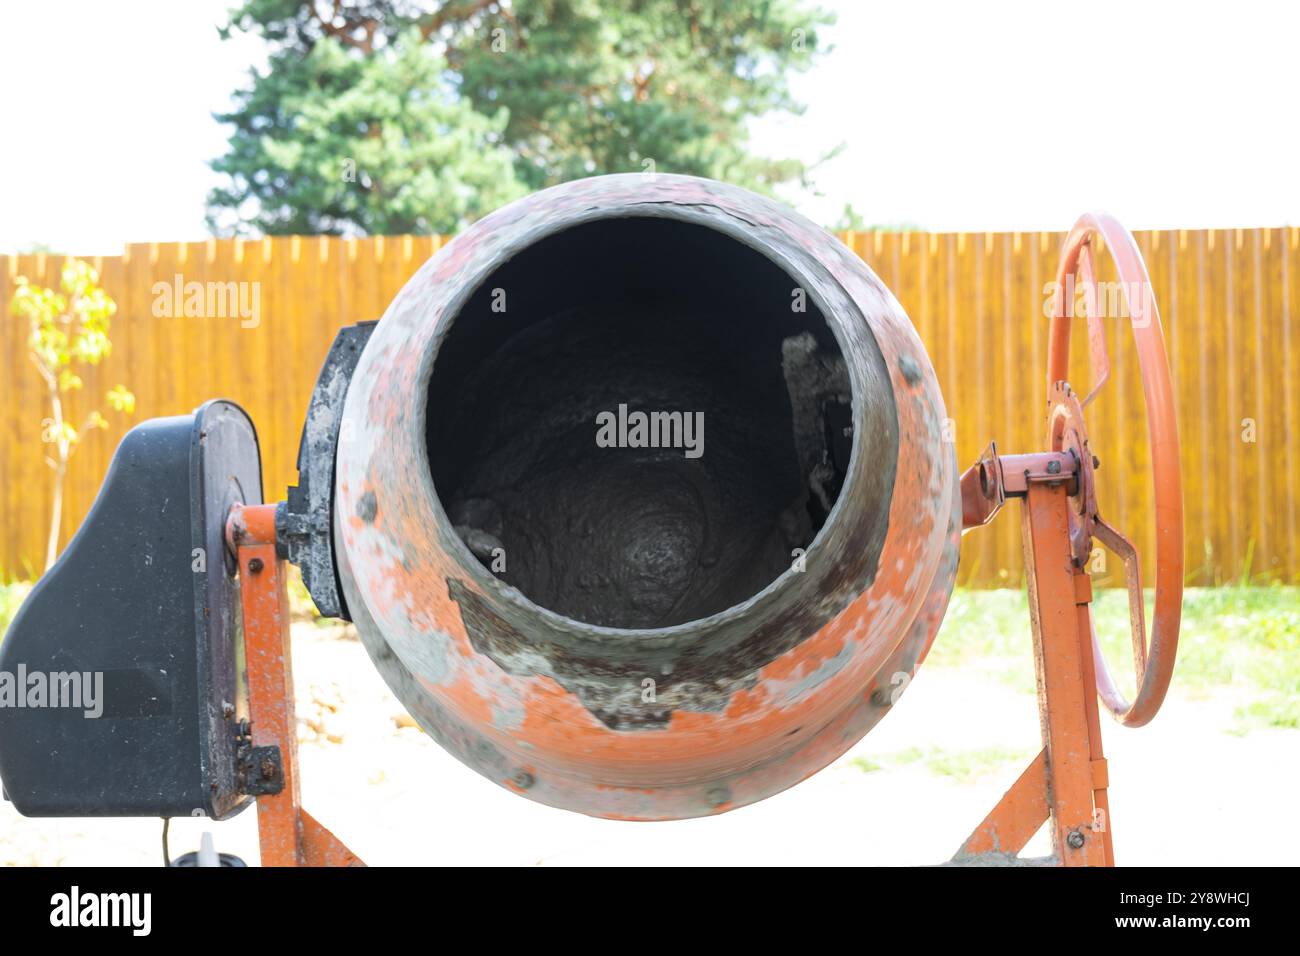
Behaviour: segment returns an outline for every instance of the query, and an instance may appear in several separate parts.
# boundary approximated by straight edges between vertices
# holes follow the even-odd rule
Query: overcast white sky
[[[795,79],[796,94],[810,106],[802,117],[757,122],[754,135],[761,151],[813,159],[842,142],[845,151],[817,172],[817,195],[792,193],[786,198],[815,219],[830,223],[849,201],[868,222],[944,230],[1063,229],[1085,208],[1107,208],[1132,228],[1282,225],[1300,222],[1300,4],[1277,2],[977,2],[821,0],[841,16],[830,37],[837,48],[812,71]],[[205,164],[225,146],[226,133],[209,115],[224,106],[260,52],[251,40],[219,41],[214,28],[230,0],[44,0],[36,4],[4,1],[6,29],[0,35],[0,88],[5,91],[0,148],[0,251],[42,242],[75,253],[117,253],[125,241],[203,239],[203,201],[215,178]]]

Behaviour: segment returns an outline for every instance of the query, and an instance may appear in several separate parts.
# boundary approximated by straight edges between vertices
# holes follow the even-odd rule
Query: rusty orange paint
[[[1098,712],[1097,684],[1092,664],[1091,589],[1088,572],[1074,563],[1069,528],[1070,486],[1066,481],[1030,483],[1023,497],[1022,528],[1039,699],[1040,729],[1044,748],[957,852],[956,861],[970,860],[984,854],[1017,855],[1045,821],[1050,823],[1054,861],[1064,866],[1113,866],[1114,862],[1107,777]]]
[[[284,785],[279,794],[258,796],[257,803],[260,853],[262,866],[351,866],[363,864],[335,837],[302,809],[301,801],[290,643],[290,618],[283,564],[275,553],[275,505],[234,506],[227,522],[227,538],[237,557],[252,741],[255,747],[278,747],[281,757]]]
[[[1046,750],[1039,753],[999,802],[958,851],[956,859],[978,857],[987,854],[1014,855],[1019,853],[1049,817],[1047,798]]]
[[[1091,679],[1090,632],[1079,626],[1087,615],[1079,616],[1074,577],[1088,573],[1072,566],[1067,518],[1068,496],[1065,486],[1034,485],[1029,488],[1023,511],[1023,531],[1036,664],[1040,689],[1040,721],[1045,745],[1047,782],[1055,853],[1064,865],[1108,865],[1110,835],[1109,820],[1097,831],[1093,792],[1092,761],[1102,757],[1099,727],[1094,734],[1097,697],[1095,684]]]

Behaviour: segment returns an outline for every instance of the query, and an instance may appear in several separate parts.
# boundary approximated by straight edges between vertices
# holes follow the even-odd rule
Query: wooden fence
[[[78,424],[93,407],[103,410],[111,427],[90,432],[73,460],[66,488],[63,540],[76,528],[92,502],[116,444],[129,425],[148,417],[184,413],[209,397],[229,397],[247,408],[259,428],[267,498],[278,501],[293,481],[299,431],[312,384],[337,326],[378,317],[408,276],[442,244],[436,236],[351,239],[304,237],[130,245],[121,257],[90,257],[117,304],[111,358],[84,374],[85,388],[71,395],[69,420]],[[1300,477],[1296,449],[1300,411],[1300,228],[1148,232],[1138,234],[1165,325],[1180,415],[1185,495],[1188,582],[1213,584],[1244,577],[1300,582]],[[915,321],[939,375],[962,467],[975,460],[990,438],[1005,452],[1043,448],[1042,419],[1046,349],[1045,286],[1054,278],[1061,233],[936,234],[867,232],[841,236],[883,278]],[[33,577],[41,570],[51,497],[51,476],[39,437],[45,411],[42,385],[26,353],[27,327],[8,313],[16,276],[54,287],[64,258],[34,254],[0,259],[0,578]],[[1153,539],[1144,412],[1130,332],[1118,321],[1111,323],[1112,379],[1087,416],[1102,463],[1099,479],[1102,511],[1149,553]],[[223,318],[154,317],[155,283],[173,284],[179,275],[186,282],[257,282],[261,320],[252,328],[237,315]],[[960,581],[977,586],[1019,585],[1022,575],[1018,516],[1014,508],[988,528],[965,537]],[[102,394],[121,381],[139,400],[131,417],[109,411]],[[1086,346],[1077,338],[1075,381],[1086,391]],[[1117,566],[1101,579],[1119,583]]]

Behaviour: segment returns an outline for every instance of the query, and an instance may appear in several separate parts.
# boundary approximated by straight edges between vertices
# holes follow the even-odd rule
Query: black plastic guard
[[[239,720],[248,717],[240,648],[238,589],[224,539],[224,521],[232,503],[262,503],[260,460],[254,426],[244,411],[230,401],[214,400],[189,415],[149,420],[132,429],[120,443],[93,507],[61,557],[32,590],[0,647],[0,772],[6,797],[27,816],[231,816],[252,801],[238,791],[235,744]],[[33,686],[46,684],[43,707]]]
[[[333,546],[333,497],[335,468],[344,404],[353,373],[377,322],[367,321],[340,328],[326,357],[311,396],[299,446],[298,462],[299,484],[288,488],[287,500],[279,504],[277,512],[277,538],[281,555],[300,568],[303,581],[321,616],[350,620],[339,577]]]

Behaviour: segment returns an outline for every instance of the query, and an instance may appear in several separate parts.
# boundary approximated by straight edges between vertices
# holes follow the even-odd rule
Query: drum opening
[[[475,290],[447,328],[433,367],[428,398],[428,454],[436,493],[463,543],[491,573],[542,607],[588,624],[625,629],[659,628],[701,619],[745,601],[799,563],[835,504],[849,466],[853,421],[849,376],[836,340],[808,290],[767,256],[731,236],[702,225],[657,216],[589,221],[545,237],[498,266]]]

